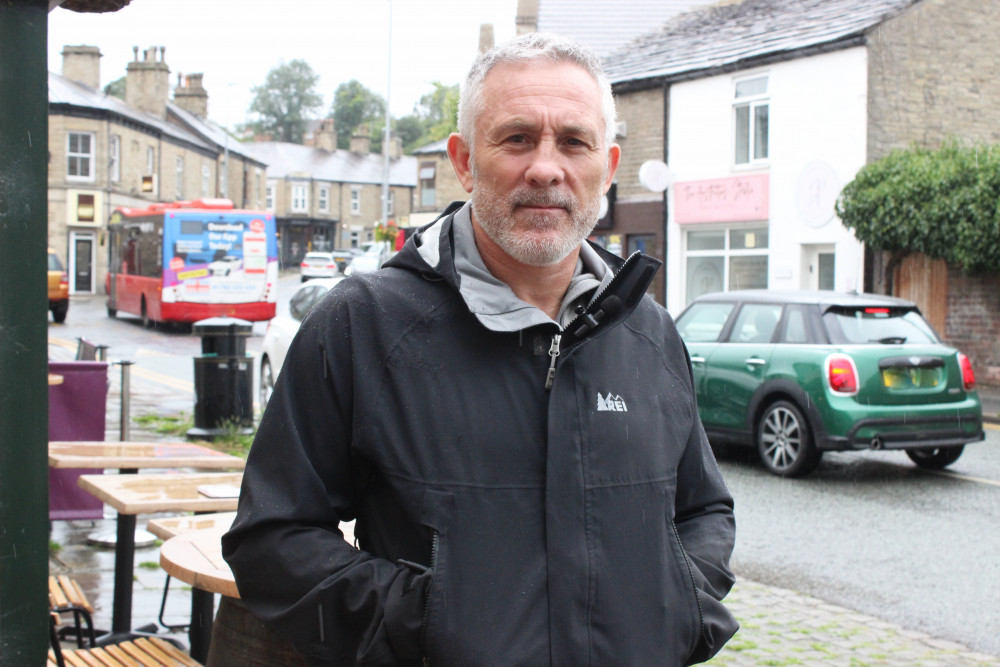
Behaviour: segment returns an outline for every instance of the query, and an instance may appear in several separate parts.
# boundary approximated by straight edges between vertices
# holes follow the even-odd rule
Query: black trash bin
[[[252,370],[254,358],[246,353],[246,340],[252,333],[252,322],[226,317],[216,317],[195,322],[192,328],[193,333],[202,337],[202,354],[194,358],[194,378],[195,390],[194,427],[187,431],[187,437],[210,440],[225,433],[249,434],[253,432]]]

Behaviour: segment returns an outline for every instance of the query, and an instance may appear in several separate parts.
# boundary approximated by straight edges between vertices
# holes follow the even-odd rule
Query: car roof
[[[827,309],[834,307],[882,306],[891,307],[917,308],[913,302],[900,298],[879,294],[852,292],[841,292],[829,290],[775,290],[755,289],[710,293],[698,297],[691,303],[714,302],[728,303],[733,302],[814,304]]]
[[[311,286],[317,286],[331,288],[343,280],[346,277],[341,275],[327,278],[314,278],[302,283],[296,287],[296,291]]]
[[[306,257],[314,256],[331,257],[333,253],[326,251],[311,251],[306,253]]]

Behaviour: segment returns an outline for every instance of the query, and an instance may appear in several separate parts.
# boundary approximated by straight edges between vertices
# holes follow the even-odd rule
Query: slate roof
[[[133,108],[117,97],[108,95],[49,71],[48,76],[48,99],[50,105],[62,105],[82,110],[92,110],[116,115],[126,120],[143,125],[155,132],[215,155],[223,150],[226,143],[224,130],[209,121],[197,117],[171,102],[167,102],[168,112],[180,118],[188,127],[179,126],[155,115]],[[253,159],[257,159],[243,148],[237,138],[229,137],[229,149],[230,153]]]
[[[447,153],[447,146],[448,138],[430,143],[413,150],[412,153],[415,155],[420,155],[444,153]]]
[[[360,154],[345,150],[328,151],[320,148],[282,142],[257,142],[247,144],[252,152],[268,165],[268,178],[293,178],[301,174],[305,178],[334,182],[362,184],[381,184],[384,158],[381,154],[370,153]],[[411,156],[402,156],[390,161],[389,178],[390,185],[406,187],[417,187],[417,159]]]
[[[719,0],[613,0],[543,0],[539,3],[537,21],[538,31],[556,33],[586,44],[600,57],[604,56],[672,17],[695,7],[715,3]]]
[[[802,53],[835,48],[860,41],[868,30],[907,9],[921,0],[744,0],[740,2],[722,3],[682,14],[606,57],[603,62],[612,84],[634,83],[698,77]]]

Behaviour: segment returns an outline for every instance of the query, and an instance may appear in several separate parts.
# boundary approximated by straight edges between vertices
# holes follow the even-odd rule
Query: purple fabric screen
[[[53,362],[49,361],[49,372],[63,377],[63,383],[49,386],[49,441],[103,441],[105,437],[105,419],[108,384],[107,362],[91,361]],[[101,474],[102,469],[49,469],[49,520],[86,519],[103,519],[103,502],[78,487],[77,480],[81,474]]]

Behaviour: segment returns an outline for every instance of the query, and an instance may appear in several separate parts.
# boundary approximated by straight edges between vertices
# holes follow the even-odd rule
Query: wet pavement
[[[740,622],[742,628],[710,665],[733,667],[768,665],[931,667],[1000,666],[1000,657],[976,653],[963,646],[791,591],[740,578],[726,602]],[[103,629],[110,628],[114,562],[114,549],[92,545],[87,537],[98,531],[114,531],[114,512],[106,507],[105,519],[93,521],[57,521],[52,523],[51,542],[58,546],[50,552],[50,573],[73,575],[96,607],[95,625]],[[135,627],[155,623],[159,633],[188,644],[186,629],[165,629],[159,619],[166,574],[159,567],[159,544],[136,549],[134,580],[133,619]],[[130,409],[130,439],[144,441],[172,440],[135,424],[135,417],[147,414],[168,415],[190,410],[190,403],[182,405],[170,399],[169,393],[137,393],[133,392]],[[190,587],[173,580],[162,619],[167,625],[184,625],[190,618]],[[107,407],[107,440],[119,440],[120,387],[112,372]],[[981,391],[986,420],[1000,424],[1000,392]],[[141,529],[153,515],[141,515],[138,522]]]

